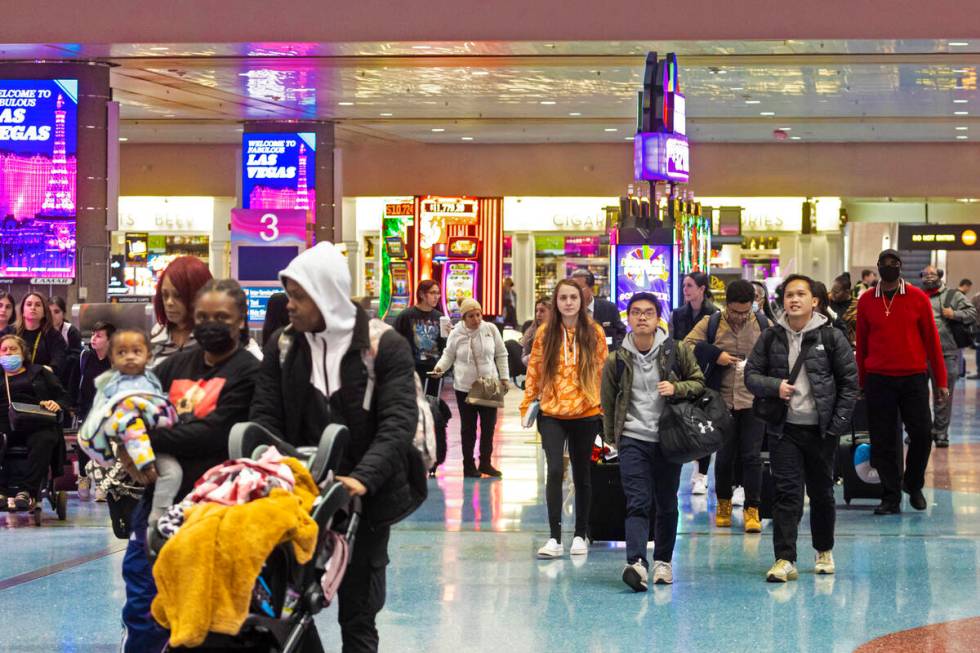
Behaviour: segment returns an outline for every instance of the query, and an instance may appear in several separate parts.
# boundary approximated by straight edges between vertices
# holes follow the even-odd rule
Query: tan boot
[[[746,533],[761,533],[762,529],[762,525],[759,513],[758,508],[754,507],[749,507],[744,509],[743,513],[744,521],[744,529]]]
[[[730,499],[717,499],[716,518],[716,527],[731,527],[732,523],[732,503]]]

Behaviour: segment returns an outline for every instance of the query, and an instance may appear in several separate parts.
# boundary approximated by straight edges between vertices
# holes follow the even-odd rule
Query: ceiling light
[[[778,129],[782,131],[790,131],[793,129],[790,127],[779,127]]]
[[[966,68],[962,68],[958,69],[954,69],[954,72],[958,74],[967,74],[971,71],[970,70]]]
[[[473,71],[472,70],[471,75],[476,76],[488,76],[490,73],[487,71]]]
[[[957,104],[965,104],[969,102],[969,100],[967,99],[954,99],[954,101],[953,102]]]
[[[740,91],[744,90],[744,88],[739,86],[740,87],[731,87],[731,89],[729,90],[736,91]]]
[[[956,138],[958,140],[967,140],[969,137],[965,135],[957,135]]]
[[[169,47],[163,46],[156,46],[149,49],[152,51],[169,51]]]
[[[164,114],[164,117],[166,117],[170,118],[175,117],[175,114],[171,113],[166,113],[168,114]]]
[[[547,100],[543,100],[539,102],[542,105],[555,105],[556,101]]]
[[[431,131],[435,133],[438,133],[445,132],[445,129],[443,128],[432,128]]]
[[[761,101],[759,100],[745,100],[745,104],[750,105],[757,105],[761,103]]]
[[[604,131],[607,132],[618,132],[618,128],[605,128]]]
[[[125,142],[128,141],[128,138],[126,137],[120,137],[117,139],[121,142]]]
[[[977,198],[959,198],[955,201],[962,203],[975,203],[979,201]]]
[[[571,112],[567,115],[572,116],[580,116],[583,115],[579,112]]]
[[[392,117],[393,115],[393,113],[389,112],[385,112],[378,114],[382,117]]]
[[[760,112],[760,116],[775,116],[775,112],[767,111],[763,111],[765,112]]]
[[[969,115],[969,111],[956,111],[955,110],[954,115],[960,116],[964,116]]]
[[[799,136],[791,136],[790,139],[793,140],[801,140],[801,137]]]
[[[627,141],[634,141],[635,139],[635,137],[633,137],[627,136],[629,137],[624,137],[624,140]]]
[[[354,106],[354,102],[346,101],[337,102],[339,106]]]
[[[958,126],[954,128],[957,131],[966,131],[970,128],[967,126]]]
[[[421,50],[428,50],[432,48],[432,46],[430,45],[414,45],[413,44],[412,49]]]
[[[461,140],[466,141],[473,141],[474,139],[473,137],[469,136],[465,136],[461,137]]]
[[[719,70],[718,70],[717,74],[722,75],[723,75],[727,74],[727,70],[721,69]]]
[[[948,43],[948,45],[954,47],[964,47],[969,46],[969,42],[961,41],[952,41]]]

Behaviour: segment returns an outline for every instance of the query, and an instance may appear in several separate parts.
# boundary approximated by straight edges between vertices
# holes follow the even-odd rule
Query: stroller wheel
[[[67,512],[68,496],[66,491],[59,491],[56,493],[57,501],[55,508],[59,521],[65,521],[67,516]]]

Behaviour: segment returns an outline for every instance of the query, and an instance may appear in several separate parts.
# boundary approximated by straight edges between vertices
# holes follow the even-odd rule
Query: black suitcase
[[[838,447],[836,465],[839,477],[842,481],[844,501],[849,505],[853,499],[881,499],[883,493],[881,484],[870,484],[865,482],[858,477],[854,464],[854,451],[861,444],[870,443],[870,436],[865,432],[856,432],[850,437],[843,437]]]
[[[619,463],[605,463],[591,465],[591,507],[589,529],[589,539],[593,541],[605,541],[616,542],[625,541],[626,500],[621,480]],[[651,507],[649,541],[654,539],[655,508]]]

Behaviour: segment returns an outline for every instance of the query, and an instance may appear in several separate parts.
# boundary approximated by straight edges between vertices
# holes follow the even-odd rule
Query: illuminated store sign
[[[634,171],[635,179],[654,181],[666,181],[678,183],[685,183],[689,182],[690,166],[689,144],[686,136],[661,132],[642,132],[636,134],[634,142]]]
[[[899,249],[906,250],[948,250],[971,251],[980,250],[978,239],[980,232],[980,225],[949,224],[945,225],[903,225],[899,224]]]

